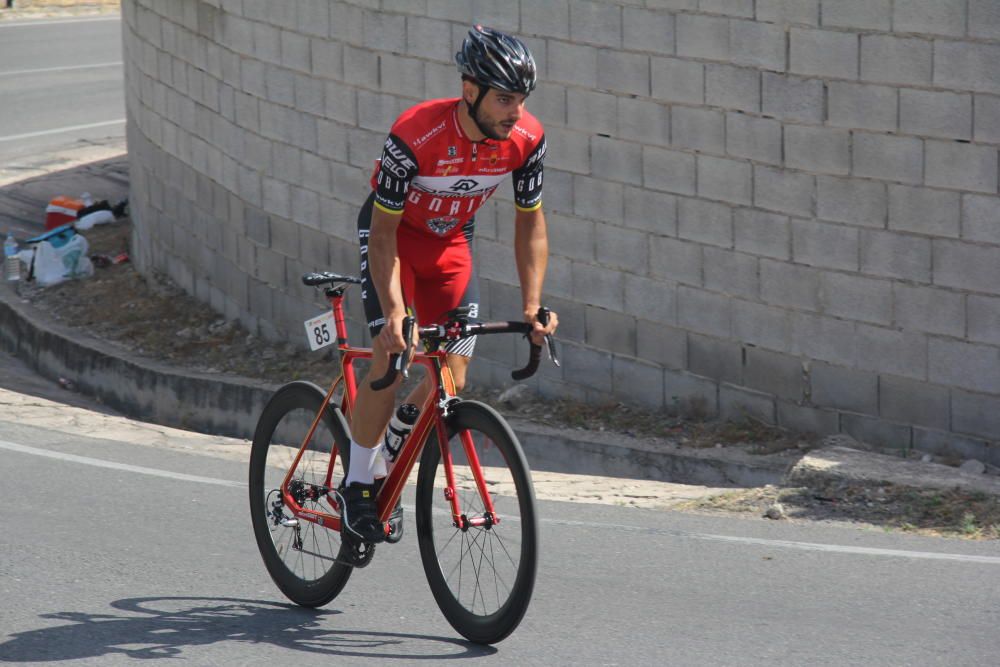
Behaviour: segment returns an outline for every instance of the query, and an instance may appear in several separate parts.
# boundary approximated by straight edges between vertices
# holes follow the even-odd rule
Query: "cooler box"
[[[49,230],[76,221],[78,212],[85,206],[84,201],[64,196],[57,196],[51,200],[46,209],[46,218],[45,227]]]

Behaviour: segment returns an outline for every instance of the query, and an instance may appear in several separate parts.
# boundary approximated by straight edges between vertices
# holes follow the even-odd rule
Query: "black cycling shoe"
[[[397,543],[402,539],[404,528],[403,520],[404,514],[400,496],[387,521],[390,529],[389,534],[385,536],[385,541],[392,544]],[[384,478],[375,479],[375,485],[376,495],[378,494],[384,481]]]
[[[354,539],[374,544],[385,540],[385,531],[383,525],[378,519],[378,515],[376,499],[376,488],[374,484],[370,485],[355,482],[348,486],[340,485],[335,492],[341,512],[342,531],[346,531]]]

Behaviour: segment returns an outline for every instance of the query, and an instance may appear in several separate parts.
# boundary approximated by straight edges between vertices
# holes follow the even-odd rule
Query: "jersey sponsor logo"
[[[451,157],[455,157],[457,154],[457,147],[455,146],[449,146],[447,150],[448,155]]]
[[[446,160],[442,159],[437,161],[437,166],[448,165],[459,164],[464,162],[465,158],[463,156],[458,158],[450,159]]]
[[[534,141],[537,139],[537,135],[531,133],[519,125],[514,125],[513,130],[532,141]]]
[[[480,185],[478,181],[470,178],[464,178],[455,182],[449,189],[453,191],[466,193],[475,190]]]
[[[425,142],[431,138],[438,133],[445,129],[447,123],[443,121],[437,126],[433,128],[422,136],[413,141],[413,145],[418,146]]]
[[[458,218],[450,216],[441,217],[428,219],[426,223],[428,228],[433,232],[441,236],[446,234],[453,229],[460,221]]]
[[[416,164],[407,155],[405,151],[396,144],[391,137],[386,141],[382,159],[382,169],[398,178],[405,178],[412,170],[416,169]]]

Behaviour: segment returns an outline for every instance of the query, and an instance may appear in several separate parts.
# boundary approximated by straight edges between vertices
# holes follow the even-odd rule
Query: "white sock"
[[[377,480],[381,478],[385,478],[388,474],[387,464],[383,452],[383,447],[381,444],[374,449],[378,449],[378,454],[371,466],[374,479]]]
[[[347,476],[345,479],[345,486],[358,482],[369,485],[374,484],[374,461],[379,458],[381,444],[371,448],[367,448],[360,445],[352,439],[351,444],[350,462]]]

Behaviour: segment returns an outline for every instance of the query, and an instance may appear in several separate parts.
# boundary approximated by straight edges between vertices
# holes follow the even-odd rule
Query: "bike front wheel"
[[[449,428],[447,449],[453,463],[454,487],[449,486],[441,450],[435,432],[430,435],[421,457],[416,496],[416,525],[422,562],[432,593],[449,623],[464,637],[478,643],[496,643],[510,634],[519,624],[528,607],[533,592],[538,556],[538,532],[533,488],[529,468],[515,435],[499,414],[484,404],[465,400],[455,406],[447,422]],[[495,511],[491,517],[473,472],[476,457]],[[454,492],[462,514],[457,526],[449,498]]]
[[[254,435],[249,466],[249,491],[252,523],[257,544],[269,574],[284,595],[297,604],[309,607],[322,606],[338,596],[354,568],[337,560],[341,547],[340,533],[295,516],[285,504],[280,490],[284,479],[294,462],[324,399],[324,393],[315,385],[305,382],[293,382],[280,388],[269,401],[260,417]],[[339,409],[329,404],[303,452],[288,487],[303,509],[336,514],[331,486],[344,477],[349,447],[348,427]]]

